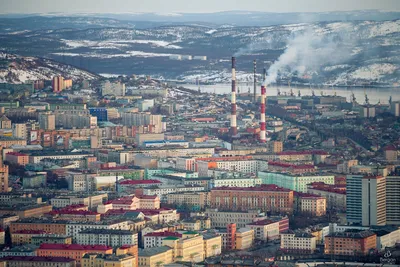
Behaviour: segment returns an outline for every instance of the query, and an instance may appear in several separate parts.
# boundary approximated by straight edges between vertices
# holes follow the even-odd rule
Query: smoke
[[[345,62],[351,58],[352,50],[357,39],[352,37],[349,32],[345,30],[328,35],[316,35],[315,31],[308,29],[300,33],[289,39],[287,46],[283,54],[272,64],[268,70],[265,85],[267,85],[276,81],[280,73],[297,74],[299,77],[307,73],[314,72],[318,73],[323,66],[329,65],[333,65]]]

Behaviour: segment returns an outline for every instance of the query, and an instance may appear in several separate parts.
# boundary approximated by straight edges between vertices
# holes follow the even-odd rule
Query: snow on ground
[[[182,47],[172,44],[175,42],[170,42],[159,40],[115,40],[101,41],[79,40],[71,40],[61,39],[61,41],[65,43],[69,48],[73,49],[82,47],[86,47],[94,49],[117,49],[123,47],[128,47],[132,44],[147,44],[151,46],[158,47],[173,49],[182,49]]]
[[[349,68],[351,66],[347,64],[344,64],[342,65],[328,66],[324,68],[325,69],[323,70],[327,72],[336,70],[341,69]]]
[[[359,68],[352,73],[350,75],[351,78],[356,79],[367,79],[365,80],[374,79],[379,79],[384,76],[389,74],[393,74],[398,68],[396,65],[388,63],[383,63],[379,64],[374,64],[367,66]]]
[[[76,53],[52,53],[53,55],[64,56],[76,57],[78,56],[92,58],[104,58],[102,59],[109,58],[116,58],[137,57],[146,57],[144,58],[153,57],[168,57],[173,55],[174,54],[158,53],[152,53],[141,51],[127,51],[123,54],[110,54],[90,53],[81,53],[83,54]]]
[[[212,34],[218,31],[216,29],[212,29],[204,33],[208,34]]]
[[[100,73],[99,75],[106,78],[115,78],[119,76],[123,76],[125,75],[119,74],[114,74],[104,73]]]
[[[396,33],[400,32],[400,20],[396,20],[398,21],[387,21],[375,25],[370,28],[370,34],[369,38],[371,38],[379,36],[384,36],[389,34]]]

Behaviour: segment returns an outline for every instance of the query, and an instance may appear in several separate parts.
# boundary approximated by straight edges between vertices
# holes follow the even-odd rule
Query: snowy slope
[[[97,75],[71,66],[62,64],[51,60],[32,57],[22,57],[4,53],[0,53],[0,59],[2,66],[0,70],[0,83],[14,83],[16,84],[23,83],[29,80],[51,80],[54,76],[61,75],[66,78],[76,81],[85,79],[90,80],[98,77]]]

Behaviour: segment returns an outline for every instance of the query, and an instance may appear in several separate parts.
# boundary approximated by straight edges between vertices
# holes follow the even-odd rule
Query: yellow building
[[[205,233],[207,234],[203,234],[204,248],[204,257],[206,258],[216,256],[221,254],[222,244],[222,237],[219,235],[214,234],[210,233]]]
[[[196,232],[184,232],[182,238],[183,239],[175,238],[165,238],[162,243],[166,246],[173,248],[174,253],[174,257],[176,261],[196,262],[200,262],[204,260],[204,243],[203,236],[201,236]]]
[[[159,267],[163,265],[168,264],[173,262],[173,249],[167,246],[163,246],[161,247],[156,247],[144,249],[140,249],[138,253],[138,259],[139,257],[138,266],[141,267]]]
[[[81,266],[86,267],[90,266],[93,267],[137,267],[135,257],[132,255],[126,255],[104,254],[100,254],[88,253],[83,256],[81,260]]]
[[[235,234],[236,240],[236,249],[238,250],[242,250],[247,249],[253,246],[254,242],[254,230],[249,228],[241,228],[236,231],[236,236]]]

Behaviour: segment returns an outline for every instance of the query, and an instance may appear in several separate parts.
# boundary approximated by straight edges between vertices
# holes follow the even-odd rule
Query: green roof
[[[180,238],[171,236],[169,237],[164,238],[164,240],[180,240],[178,239]]]
[[[188,231],[182,234],[190,235],[194,235],[199,233],[195,231]]]

